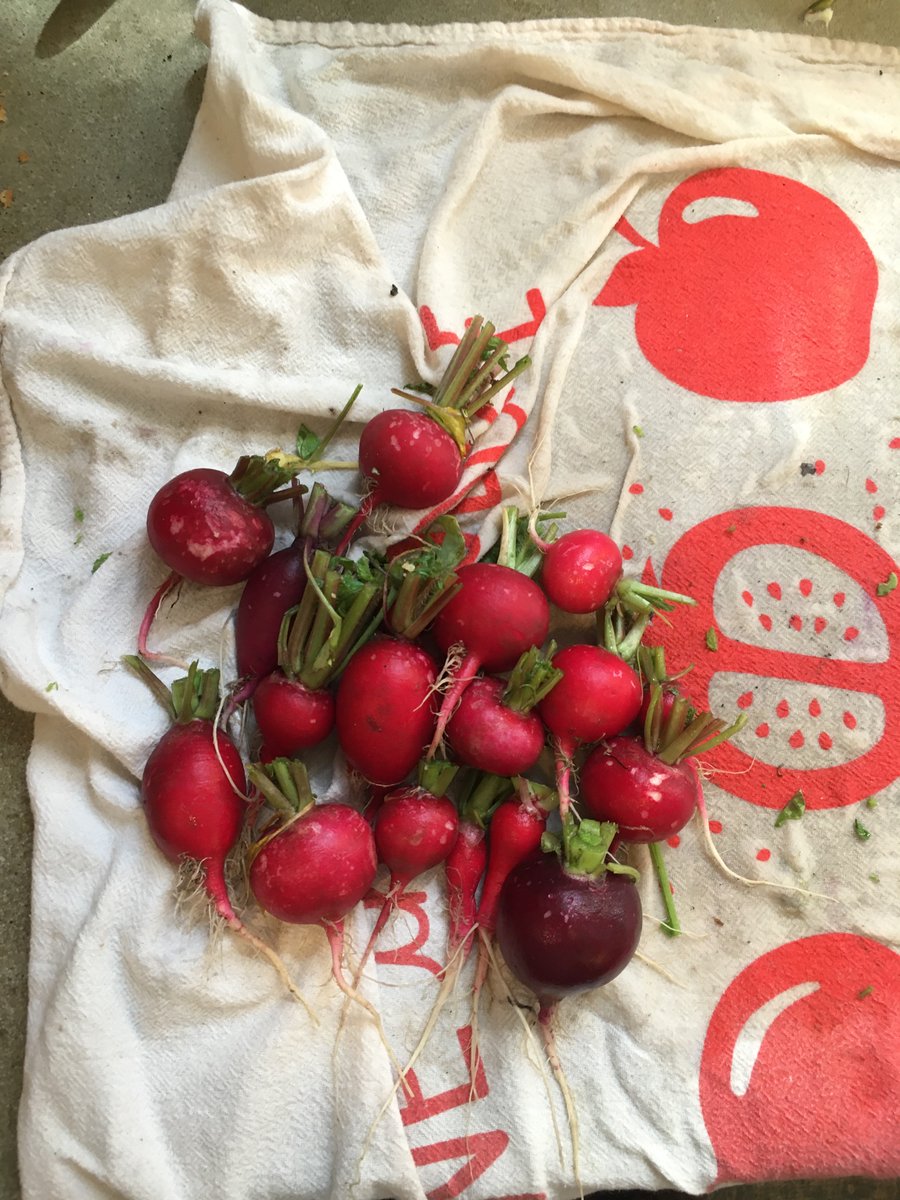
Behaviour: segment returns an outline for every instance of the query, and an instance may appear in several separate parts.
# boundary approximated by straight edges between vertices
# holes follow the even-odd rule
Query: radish
[[[262,758],[286,757],[322,742],[334,726],[334,700],[327,687],[361,645],[370,638],[381,618],[381,586],[366,558],[353,562],[332,557],[327,551],[319,550],[305,566],[308,582],[298,606],[284,615],[278,641],[278,668],[259,682],[252,697],[253,708],[265,749]]]
[[[376,506],[384,503],[412,509],[424,509],[450,498],[458,486],[469,449],[469,421],[531,363],[527,357],[521,359],[508,371],[504,370],[508,345],[494,336],[494,326],[478,315],[471,321],[430,400],[393,388],[394,394],[420,405],[423,411],[390,408],[372,418],[363,430],[359,444],[359,467],[371,488],[338,550],[343,553],[356,530]]]
[[[562,672],[562,677],[538,705],[540,717],[553,736],[559,806],[565,832],[568,828],[572,761],[579,743],[591,743],[620,732],[634,720],[640,709],[642,694],[640,678],[631,666],[607,649],[587,644],[574,644],[553,655],[552,665]]]
[[[213,719],[219,703],[218,670],[199,671],[197,662],[192,663],[186,678],[177,680],[170,691],[138,656],[126,656],[122,661],[147,683],[175,720],[149,756],[142,775],[141,796],[148,827],[155,844],[172,864],[187,860],[198,864],[202,883],[215,913],[237,934],[268,958],[293,996],[306,1005],[278,956],[243,924],[234,911],[225,879],[225,861],[240,839],[246,811],[245,799],[246,779],[240,755],[229,737],[216,729]]]
[[[552,666],[550,660],[556,649],[552,642],[545,656],[534,646],[521,656],[507,682],[490,676],[476,678],[468,685],[448,722],[446,731],[453,759],[489,774],[508,777],[525,773],[535,764],[544,746],[545,729],[534,708],[562,676],[562,672]]]
[[[343,971],[344,919],[369,891],[377,870],[376,848],[370,825],[356,809],[340,803],[318,805],[310,789],[306,768],[299,761],[280,758],[264,767],[253,763],[248,769],[248,776],[278,815],[249,849],[249,887],[262,908],[283,923],[319,926],[324,930],[331,951],[332,975],[339,990],[370,1013],[390,1055],[379,1012],[347,982]]]
[[[688,721],[689,704],[682,696],[674,699],[665,721],[661,720],[664,693],[661,684],[653,682],[642,740],[631,736],[615,736],[591,751],[580,771],[581,797],[584,806],[594,820],[615,822],[622,841],[651,844],[651,853],[661,886],[668,917],[665,927],[671,934],[680,931],[658,843],[680,831],[695,813],[699,797],[698,777],[687,759],[715,748],[741,729],[747,720],[743,712],[731,726],[707,713],[696,714]]]
[[[333,500],[319,482],[315,482],[302,512],[296,537],[292,545],[269,556],[254,569],[244,584],[234,623],[238,676],[255,680],[273,671],[278,664],[278,637],[285,613],[300,602],[306,582],[304,556],[313,549],[337,539],[354,513],[349,506]]]
[[[379,859],[390,870],[390,883],[356,972],[353,986],[357,986],[378,938],[405,889],[412,880],[446,860],[457,840],[459,821],[456,807],[445,793],[458,769],[452,763],[421,763],[418,786],[396,787],[387,793],[373,823],[374,837]]]
[[[339,742],[349,764],[370,783],[393,785],[401,782],[412,772],[428,745],[435,723],[432,698],[438,674],[437,665],[428,653],[413,643],[379,634],[354,654],[342,674],[337,687],[335,713]]]
[[[463,947],[463,962],[471,950],[473,941],[471,936],[476,924],[476,895],[487,865],[487,847],[485,831],[492,814],[512,790],[513,786],[508,778],[480,773],[471,775],[468,786],[460,801],[460,821],[457,841],[445,864],[448,892],[449,926],[448,939],[447,970],[459,950]]]
[[[479,562],[461,568],[458,573],[460,589],[442,609],[432,625],[433,636],[445,654],[460,646],[464,656],[453,674],[452,683],[443,700],[428,755],[433,757],[442,739],[448,721],[469,683],[481,667],[490,672],[504,672],[512,669],[524,652],[545,642],[549,628],[549,605],[541,589],[529,578],[512,568],[501,564]]]
[[[620,550],[613,540],[598,530],[580,529],[568,532],[552,542],[539,538],[536,531],[532,531],[533,541],[544,554],[540,582],[549,599],[562,611],[573,614],[584,614],[597,611],[607,603],[622,573],[622,558]]]
[[[552,1023],[560,999],[608,984],[629,964],[639,944],[642,912],[635,871],[607,860],[607,854],[616,826],[583,819],[576,829],[565,830],[562,841],[545,834],[545,843],[558,851],[529,857],[511,872],[502,889],[497,914],[496,937],[510,972],[534,993],[539,1003],[538,1020],[550,1064],[562,1091],[570,1124],[575,1174],[578,1178],[578,1119],[556,1047]]]

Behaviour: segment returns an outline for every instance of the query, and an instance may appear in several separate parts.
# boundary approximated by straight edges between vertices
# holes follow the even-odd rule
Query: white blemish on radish
[[[179,517],[173,517],[169,524],[169,530],[171,534],[176,535],[180,533],[184,527],[184,519]]]
[[[186,548],[189,554],[194,558],[203,561],[217,553],[216,547],[210,543],[187,542]]]

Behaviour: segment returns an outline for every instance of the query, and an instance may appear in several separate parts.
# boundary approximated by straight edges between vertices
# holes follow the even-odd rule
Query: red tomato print
[[[900,1140],[897,1136],[897,1115],[900,1110],[900,954],[873,940],[844,932],[810,936],[775,948],[746,967],[724,991],[709,1022],[700,1067],[700,1094],[703,1116],[718,1162],[717,1184],[748,1180],[860,1175],[890,1178],[900,1174]]]
[[[641,248],[621,259],[594,303],[603,306],[637,305],[635,328],[637,340],[648,361],[668,379],[693,392],[724,401],[784,401],[828,391],[856,376],[868,358],[871,320],[879,277],[873,254],[857,227],[833,201],[803,183],[763,171],[735,167],[704,171],[679,183],[661,209],[657,247],[639,235],[624,218],[616,228]],[[739,202],[741,210],[688,219],[691,205],[714,200]],[[822,313],[841,313],[840,321],[823,320]]]

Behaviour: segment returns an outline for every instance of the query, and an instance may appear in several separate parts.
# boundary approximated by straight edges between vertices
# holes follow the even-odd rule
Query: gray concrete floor
[[[192,40],[192,3],[183,0],[3,0],[0,17],[0,258],[51,229],[101,220],[154,205],[165,198],[188,137],[201,94],[206,49]],[[30,815],[24,776],[32,720],[0,698],[0,1085],[0,1200],[15,1200],[18,1194],[14,1127],[22,1077],[29,914]],[[803,0],[482,0],[247,0],[246,5],[264,16],[293,19],[419,22],[486,19],[513,20],[554,16],[641,16],[671,22],[802,32]],[[900,45],[900,0],[835,0],[830,37]],[[900,1190],[894,1182],[836,1181],[733,1189],[736,1200],[897,1200]]]

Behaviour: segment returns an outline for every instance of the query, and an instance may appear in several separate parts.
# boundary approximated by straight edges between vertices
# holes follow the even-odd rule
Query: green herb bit
[[[76,506],[73,513],[74,521],[79,524],[83,522],[85,517],[85,514],[83,509],[77,506]]]
[[[798,820],[803,817],[805,810],[805,801],[802,790],[798,790],[790,799],[781,810],[775,820],[774,824],[776,828],[781,827],[787,820]]]
[[[857,994],[857,998],[861,1000],[871,995],[874,991],[874,985],[870,985],[860,990]]]
[[[111,556],[111,552],[105,552],[97,557],[92,565],[91,572],[93,575]]]
[[[714,627],[710,627],[707,631],[705,637],[705,642],[707,649],[714,652],[718,650],[718,640],[717,633]]]
[[[864,827],[858,818],[855,818],[853,825],[854,833],[859,840],[864,841],[868,840],[871,836],[870,831]]]
[[[877,596],[882,597],[887,595],[894,591],[898,585],[898,577],[895,572],[891,572],[886,580],[877,584],[876,591]]]
[[[876,873],[871,873],[868,877],[870,881],[876,884],[880,884],[880,876]]]
[[[873,795],[865,800],[865,804],[867,808],[872,809],[876,808],[878,805],[878,800]]]
[[[632,428],[633,432],[637,438],[642,438],[645,436],[645,432],[641,425],[635,424]]]
[[[48,693],[58,690],[59,686],[56,681],[50,681],[46,686],[44,690]]]

